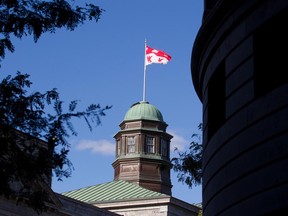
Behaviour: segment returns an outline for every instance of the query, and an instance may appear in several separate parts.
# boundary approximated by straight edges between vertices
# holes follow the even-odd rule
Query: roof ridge
[[[147,189],[134,183],[123,180],[116,180],[109,182],[86,187],[62,193],[62,195],[81,201],[85,202],[89,202],[110,201],[131,199],[152,198],[157,197],[168,196],[169,195],[165,194]]]

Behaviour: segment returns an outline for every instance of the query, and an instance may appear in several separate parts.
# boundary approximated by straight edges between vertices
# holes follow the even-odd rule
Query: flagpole
[[[145,38],[145,42],[144,45],[145,43],[144,52],[144,74],[143,89],[143,100],[141,101],[145,101],[146,99],[146,40]]]

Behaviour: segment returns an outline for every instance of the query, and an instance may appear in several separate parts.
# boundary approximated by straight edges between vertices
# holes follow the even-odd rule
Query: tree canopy
[[[93,20],[98,21],[101,15],[104,10],[93,4],[87,4],[83,7],[75,4],[74,0],[67,1],[65,0],[52,0],[48,1],[38,0],[0,0],[0,59],[4,60],[6,50],[13,52],[15,48],[11,40],[11,36],[18,38],[29,35],[33,35],[35,43],[39,39],[42,34],[47,32],[54,33],[56,29],[63,28],[72,31],[86,20]]]
[[[101,117],[105,116],[105,112],[111,108],[111,106],[102,107],[98,104],[91,104],[84,112],[77,109],[78,100],[70,102],[65,110],[64,102],[60,98],[57,90],[53,89],[43,93],[39,92],[28,94],[28,90],[32,84],[28,74],[17,72],[16,76],[7,76],[0,84],[0,194],[18,201],[26,203],[38,211],[46,210],[45,202],[49,201],[48,191],[43,189],[42,183],[49,184],[52,174],[60,180],[71,175],[73,167],[68,157],[70,146],[67,138],[72,135],[77,135],[72,123],[72,118],[81,118],[86,122],[90,130],[101,123]],[[77,5],[74,0],[0,0],[0,63],[4,59],[6,50],[13,52],[15,48],[12,41],[30,35],[34,37],[36,43],[43,33],[53,33],[58,29],[63,28],[72,31],[87,20],[97,22],[104,10],[93,4],[83,4],[84,6]],[[46,112],[50,106],[54,112]]]
[[[52,171],[59,181],[64,177],[69,177],[73,168],[72,164],[67,156],[70,148],[67,138],[72,135],[77,135],[71,120],[73,118],[83,118],[91,131],[93,126],[98,126],[101,122],[100,117],[105,115],[105,111],[111,108],[109,105],[102,108],[99,104],[93,104],[83,111],[77,111],[77,101],[71,101],[65,113],[63,106],[64,102],[59,99],[59,95],[55,88],[44,93],[37,92],[27,95],[27,89],[32,84],[27,74],[22,74],[18,72],[15,77],[7,76],[0,84],[0,185],[0,195],[4,195],[7,197],[12,197],[18,200],[24,200],[29,204],[39,210],[44,207],[43,203],[38,201],[48,196],[45,191],[40,192],[32,187],[35,183],[44,182],[49,183]],[[54,113],[45,113],[47,106],[52,106],[54,109]],[[17,188],[13,187],[14,183],[17,183]]]
[[[192,137],[193,141],[191,142],[189,147],[189,151],[186,151],[182,152],[177,149],[174,150],[178,153],[178,157],[174,157],[171,161],[173,170],[178,173],[177,174],[178,181],[187,184],[190,189],[193,185],[196,186],[201,184],[202,182],[202,157],[203,153],[202,138],[201,134],[196,133],[192,135]],[[202,130],[202,124],[199,124],[198,127],[199,130]]]

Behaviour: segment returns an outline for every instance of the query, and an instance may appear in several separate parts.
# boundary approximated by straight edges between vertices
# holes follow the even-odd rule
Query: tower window
[[[134,136],[132,137],[128,137],[128,144],[127,142],[128,148],[128,153],[135,153],[135,137]]]
[[[117,155],[118,157],[121,153],[121,145],[120,140],[117,140]]]
[[[167,157],[167,151],[168,145],[167,140],[163,139],[161,139],[161,152],[162,156]]]
[[[146,152],[149,153],[155,153],[155,152],[154,137],[148,137],[150,136],[146,137]]]
[[[288,39],[287,41],[288,34],[287,30],[283,27],[287,25],[288,14],[286,9],[285,11],[278,15],[262,26],[255,32],[254,37],[254,51],[255,87],[255,97],[259,97],[263,96],[281,86],[288,83],[287,70],[288,70],[287,57],[286,53],[288,48]]]
[[[223,60],[216,69],[210,79],[208,86],[208,139],[210,139],[214,134],[221,126],[225,121],[225,112],[226,114],[225,105],[225,101],[226,97],[225,92],[225,63]]]

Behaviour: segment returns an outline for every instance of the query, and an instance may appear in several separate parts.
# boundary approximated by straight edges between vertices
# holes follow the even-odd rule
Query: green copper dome
[[[160,111],[154,106],[145,101],[143,101],[133,104],[127,112],[124,118],[124,121],[131,120],[136,120],[141,119],[159,121],[164,122],[163,117]]]

